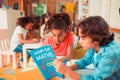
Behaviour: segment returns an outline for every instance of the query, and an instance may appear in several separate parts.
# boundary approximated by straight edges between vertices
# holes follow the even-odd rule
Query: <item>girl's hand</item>
[[[65,58],[63,57],[62,57],[58,59],[59,61],[64,62]]]
[[[34,39],[32,40],[36,43],[40,42],[40,39]]]

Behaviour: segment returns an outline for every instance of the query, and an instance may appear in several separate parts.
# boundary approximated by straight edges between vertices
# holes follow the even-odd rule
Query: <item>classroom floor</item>
[[[22,71],[22,68],[12,69],[12,64],[11,64],[9,65],[8,65],[2,68],[0,68],[0,76],[0,80],[3,80],[1,78],[4,78],[6,80],[15,80],[16,78],[16,76],[14,76]]]
[[[29,68],[31,67],[26,67],[30,69],[23,70],[22,68],[12,69],[12,65],[11,64],[7,66],[0,69],[0,80],[45,80],[41,73],[40,72],[37,67],[35,67],[31,69]],[[61,80],[57,77],[53,77],[55,78],[51,78],[50,80]]]
[[[2,78],[6,80],[44,80],[43,76],[42,75],[37,68],[36,68],[26,71],[24,71],[24,73],[22,68],[12,69],[11,65],[8,66],[0,69],[0,80],[2,80]]]

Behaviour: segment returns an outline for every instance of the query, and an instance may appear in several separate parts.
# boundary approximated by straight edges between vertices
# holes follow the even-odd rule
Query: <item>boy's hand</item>
[[[53,64],[56,69],[56,71],[60,72],[62,74],[66,77],[69,77],[74,80],[80,80],[80,75],[77,73],[73,71],[62,62],[56,59],[55,59]]]
[[[62,74],[66,74],[66,70],[68,67],[62,62],[56,59],[55,59],[53,63],[53,64],[56,69],[56,71],[60,72]]]

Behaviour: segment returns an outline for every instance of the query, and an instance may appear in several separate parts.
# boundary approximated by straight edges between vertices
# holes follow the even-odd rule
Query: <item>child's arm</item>
[[[65,57],[67,61],[72,59],[73,53],[73,47],[74,41],[73,34],[70,32],[68,36],[69,39],[67,47],[67,55]]]
[[[60,61],[56,59],[56,61],[55,59],[53,65],[55,66],[56,70],[57,71],[64,75],[66,76],[64,77],[69,77],[73,80],[80,80],[80,75],[72,70],[72,69],[68,67]]]
[[[78,68],[79,67],[75,64],[74,64],[69,67],[69,68],[73,70],[77,70]]]
[[[41,40],[35,39],[37,40],[26,40],[24,39],[22,34],[18,34],[19,39],[22,44],[27,43],[37,43]]]
[[[65,70],[66,69],[65,71],[67,72],[64,73],[65,77],[69,77],[73,80],[80,80],[80,75],[74,71],[70,69],[70,68],[66,66]]]
[[[68,61],[72,59],[73,53],[73,48],[72,44],[70,45],[68,45],[67,51],[67,55],[59,59],[60,61],[64,62],[65,60]]]
[[[72,58],[73,54],[73,44],[68,44],[67,51],[67,55],[63,58],[66,59],[68,61]]]

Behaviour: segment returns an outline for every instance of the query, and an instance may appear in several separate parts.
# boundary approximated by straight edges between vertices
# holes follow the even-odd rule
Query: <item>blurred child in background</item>
[[[32,28],[34,24],[34,22],[32,18],[28,16],[24,16],[26,17],[22,17],[18,18],[17,25],[17,27],[15,29],[10,42],[10,46],[12,50],[18,54],[19,54],[20,56],[21,54],[20,58],[23,56],[22,55],[21,52],[22,54],[22,45],[26,43],[36,43],[40,41],[40,40],[37,39],[33,40],[26,40],[26,34],[28,31],[28,30],[32,29]]]
[[[42,40],[43,40],[49,36],[52,34],[50,32],[46,34],[44,32],[46,22],[48,21],[51,15],[47,13],[45,14],[43,14],[40,20],[40,36]]]
[[[40,33],[40,21],[41,17],[39,16],[35,17],[33,17],[34,21],[34,27],[33,25],[32,29],[30,29],[27,33],[26,39],[28,40],[32,40],[36,39],[41,40]]]

